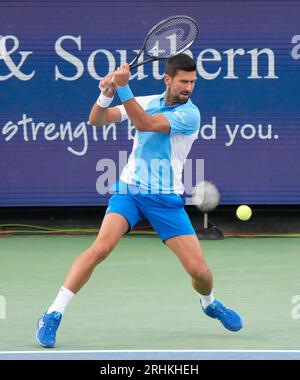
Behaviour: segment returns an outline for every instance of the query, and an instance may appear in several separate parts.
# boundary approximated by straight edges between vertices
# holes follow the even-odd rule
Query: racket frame
[[[141,65],[154,61],[158,60],[167,59],[169,58],[177,55],[188,49],[195,41],[198,38],[199,34],[199,28],[197,23],[195,19],[189,16],[183,15],[175,15],[164,19],[151,28],[151,29],[147,34],[147,35],[139,52],[133,60],[129,63],[130,69],[132,69]],[[152,33],[160,26],[166,22],[175,18],[184,18],[189,20],[195,25],[197,33],[196,34],[195,38],[191,41],[185,46],[174,54],[167,57],[154,57],[146,53],[150,58],[141,62],[137,62],[138,59],[141,55],[145,48],[147,42]]]
[[[195,42],[199,35],[199,28],[197,23],[195,19],[189,16],[183,15],[174,15],[176,16],[171,16],[164,19],[159,22],[150,29],[146,36],[142,46],[140,50],[133,60],[129,63],[130,70],[137,67],[153,61],[167,59],[171,57],[175,56],[185,51],[186,50]],[[175,18],[180,18],[184,18],[189,20],[195,25],[197,33],[194,39],[181,49],[172,55],[170,55],[167,57],[154,57],[146,53],[150,58],[145,60],[141,62],[137,62],[139,57],[140,57],[144,50],[147,42],[152,33],[160,26],[165,23],[165,22]],[[104,88],[99,88],[102,90],[100,91],[105,91],[108,87]]]

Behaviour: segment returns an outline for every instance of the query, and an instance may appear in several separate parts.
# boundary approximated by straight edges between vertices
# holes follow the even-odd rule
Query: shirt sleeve
[[[117,105],[119,106],[115,106],[120,110],[121,116],[121,118],[120,122],[122,122],[128,119],[128,116],[124,106],[122,105]]]
[[[190,135],[199,131],[201,119],[200,113],[198,109],[193,107],[191,107],[182,109],[178,108],[172,111],[164,112],[164,115],[168,120],[171,127],[170,135],[177,134],[181,134]]]
[[[147,106],[151,100],[158,96],[159,95],[152,95],[148,96],[141,96],[135,97],[135,99],[144,110],[148,107]],[[122,122],[128,119],[128,116],[126,111],[124,105],[117,105],[119,106],[115,106],[119,109],[121,113],[121,119],[120,121]]]

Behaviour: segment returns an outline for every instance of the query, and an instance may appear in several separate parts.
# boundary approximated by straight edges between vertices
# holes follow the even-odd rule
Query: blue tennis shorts
[[[129,192],[123,193],[117,192],[110,198],[106,214],[113,213],[117,213],[123,216],[128,222],[130,226],[130,229],[133,229],[137,222],[143,219],[147,219],[162,241],[164,241],[172,237],[183,235],[197,235],[184,208],[184,202],[181,196],[176,194],[142,194],[144,193],[133,194]]]

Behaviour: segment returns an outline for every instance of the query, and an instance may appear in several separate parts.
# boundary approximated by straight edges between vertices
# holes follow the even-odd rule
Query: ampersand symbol
[[[0,37],[0,60],[3,60],[10,71],[10,73],[6,75],[0,75],[0,81],[3,81],[9,79],[14,76],[23,81],[30,80],[34,75],[36,71],[32,71],[31,74],[25,74],[20,70],[26,59],[33,52],[31,51],[24,52],[24,51],[18,53],[21,55],[21,59],[17,65],[10,56],[18,50],[19,44],[19,40],[15,36],[9,35]],[[10,39],[13,43],[11,50],[7,50],[7,43]]]

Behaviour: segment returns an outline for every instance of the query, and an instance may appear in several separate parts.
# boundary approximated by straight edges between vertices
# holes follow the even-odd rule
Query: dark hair
[[[176,75],[178,70],[188,71],[186,72],[196,71],[196,65],[193,59],[188,55],[184,53],[181,53],[173,57],[167,59],[166,68],[166,74],[173,78]]]

